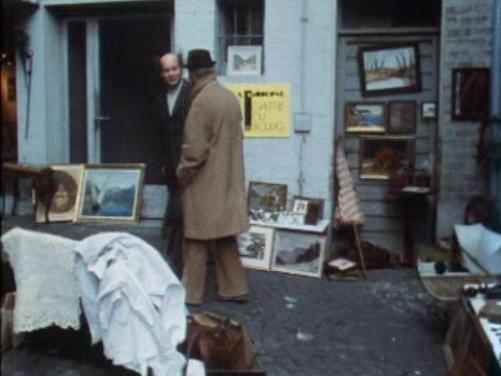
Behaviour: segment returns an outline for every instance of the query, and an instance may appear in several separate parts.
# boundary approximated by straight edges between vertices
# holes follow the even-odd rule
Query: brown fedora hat
[[[210,68],[214,66],[215,62],[211,59],[210,52],[204,49],[193,49],[188,52],[188,56],[187,61],[185,67],[191,70],[203,68]]]

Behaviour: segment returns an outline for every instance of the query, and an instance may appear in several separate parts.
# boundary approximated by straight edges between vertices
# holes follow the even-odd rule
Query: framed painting
[[[303,218],[303,224],[316,225],[323,215],[323,207],[324,201],[323,199],[311,198],[299,196],[294,196],[292,202],[291,213],[301,215]]]
[[[360,139],[360,160],[359,173],[360,179],[389,180],[391,173],[402,167],[412,171],[414,165],[415,143],[415,139],[411,137],[395,136],[377,137],[364,137]]]
[[[420,107],[421,111],[420,112],[422,121],[423,120],[436,120],[438,115],[437,106],[437,102],[433,101],[422,101]]]
[[[76,221],[81,222],[114,223],[134,223],[138,221],[140,213],[145,165],[141,164],[98,164],[94,165],[86,165],[83,174],[81,188],[78,195],[78,201]]]
[[[417,43],[408,43],[406,44],[389,44],[364,47],[360,47],[358,51],[358,65],[362,95],[367,96],[417,92],[421,91],[420,64],[419,49]]]
[[[276,230],[272,263],[272,270],[282,272],[300,275],[320,278],[322,274],[322,267],[325,256],[325,250],[326,236],[304,232],[281,230]]]
[[[488,119],[490,115],[489,109],[490,107],[490,70],[487,68],[461,68],[452,70],[452,119],[462,121],[482,121]]]
[[[389,133],[398,134],[404,134],[415,133],[416,127],[416,101],[391,101],[389,104],[389,125],[388,127]]]
[[[261,75],[262,50],[262,46],[244,45],[240,46],[228,46],[227,67],[227,75],[252,76]]]
[[[382,102],[348,102],[345,106],[345,130],[349,133],[385,133],[386,129],[386,121],[387,117],[386,104]]]
[[[56,190],[48,209],[48,217],[50,222],[61,222],[74,220],[76,212],[78,191],[81,184],[83,169],[83,165],[69,164],[67,165],[51,165],[50,168],[54,171],[53,176],[54,183]],[[44,206],[43,202],[39,202],[35,215],[35,219],[36,223],[44,223],[46,207]]]
[[[246,233],[239,235],[239,251],[242,263],[244,267],[248,268],[264,270],[270,270],[274,232],[274,228],[258,226],[252,225]]]
[[[255,216],[258,218],[251,218],[257,220],[264,219],[260,218],[261,214],[268,213],[277,213],[286,209],[287,197],[287,185],[283,184],[249,181],[248,196],[248,204],[251,216],[251,217]]]

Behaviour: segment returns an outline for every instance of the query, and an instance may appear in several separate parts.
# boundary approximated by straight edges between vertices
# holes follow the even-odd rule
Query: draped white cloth
[[[105,232],[84,239],[76,246],[77,258],[77,275],[81,285],[81,294],[82,302],[91,333],[93,344],[102,339],[105,355],[115,363],[146,376],[148,367],[152,368],[155,376],[180,375],[185,362],[183,356],[176,350],[176,346],[185,339],[186,325],[185,292],[179,281],[156,250],[144,241],[130,234],[118,232]]]
[[[15,333],[33,331],[54,325],[64,328],[80,329],[80,317],[79,288],[75,274],[75,254],[74,249],[77,242],[67,238],[50,234],[22,229],[17,227],[7,232],[1,237],[2,245],[15,276],[16,286],[16,298],[13,329]]]
[[[463,257],[463,261],[468,269],[473,273],[483,271],[493,275],[501,275],[501,235],[495,232],[490,230],[481,224],[467,225],[460,225],[458,224],[454,226],[458,241],[462,250],[467,253],[468,257]]]
[[[90,329],[93,343],[102,340],[105,356],[117,364],[146,376],[148,367],[152,368],[155,376],[181,375],[185,359],[176,349],[177,345],[184,340],[186,331],[185,290],[157,250],[139,238],[124,232],[106,232],[88,237],[79,242],[55,235],[15,228],[3,235],[1,239],[6,254],[14,272],[16,283],[16,302],[14,312],[14,332],[32,331],[54,325],[64,328],[80,329],[80,300]]]

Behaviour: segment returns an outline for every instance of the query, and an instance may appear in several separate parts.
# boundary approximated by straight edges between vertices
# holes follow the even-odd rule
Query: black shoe
[[[239,304],[244,304],[249,302],[249,297],[250,296],[247,294],[242,295],[229,297],[226,297],[218,295],[216,296],[216,300],[224,302],[231,302]]]

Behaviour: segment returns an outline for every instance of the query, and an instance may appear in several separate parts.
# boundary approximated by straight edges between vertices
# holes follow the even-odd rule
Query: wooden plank
[[[390,217],[386,218],[382,218],[378,216],[366,216],[366,222],[364,225],[364,231],[369,232],[394,233],[398,232],[403,231],[403,224],[401,218],[394,218]]]
[[[345,38],[352,37],[359,35],[370,36],[377,34],[382,38],[386,37],[390,37],[395,38],[395,37],[402,38],[407,36],[407,34],[409,38],[415,38],[415,35],[422,37],[426,35],[430,35],[438,37],[440,36],[440,27],[410,27],[388,28],[381,28],[340,28],[338,31],[338,35]]]
[[[357,136],[350,136],[346,135],[344,140],[345,150],[346,153],[358,153],[359,149],[359,137]]]
[[[362,242],[365,241],[370,242],[370,243],[384,248],[393,254],[403,254],[403,245],[402,232],[386,233],[373,232],[365,231],[363,227],[361,233],[361,238]]]
[[[370,201],[378,200],[382,201],[390,198],[389,188],[387,183],[370,184],[366,183],[359,183],[357,186],[357,194],[360,200],[367,201],[372,200]]]
[[[346,80],[347,84],[345,88],[347,92],[355,90],[360,92],[360,79],[358,73],[353,75],[348,75]],[[421,76],[422,88],[426,90],[426,89],[430,90],[436,84],[433,80],[433,74],[430,72],[426,73],[422,73]],[[414,95],[413,99],[416,99],[416,95],[419,95],[419,93],[413,93]],[[396,98],[395,99],[395,95],[393,95],[393,100],[401,100]],[[381,96],[370,97],[373,98],[378,98]]]
[[[396,202],[392,202],[388,203],[381,201],[360,201],[360,205],[362,212],[366,215],[370,216],[391,217],[399,217],[401,214],[401,207]]]
[[[433,93],[434,92],[432,88],[425,89],[419,93],[410,93],[400,94],[397,96],[393,95],[366,97],[361,96],[360,90],[354,89],[346,90],[343,97],[345,102],[356,101],[369,101],[386,102],[398,100],[398,101],[409,100],[413,100],[418,102],[422,100],[429,100]]]
[[[361,37],[343,38],[346,42],[346,56],[350,57],[356,55],[359,46],[372,46],[385,44],[404,43],[418,43],[420,51],[420,54],[427,55],[431,55],[435,53],[433,47],[433,43],[436,38],[434,37],[408,37],[396,38],[393,36],[387,37],[383,37],[380,35],[376,35],[372,37]]]
[[[435,65],[436,64],[432,56],[421,57],[423,58],[420,61],[420,69],[422,74],[433,74],[436,68]],[[346,75],[351,77],[352,76],[359,76],[358,61],[356,56],[346,58]]]

